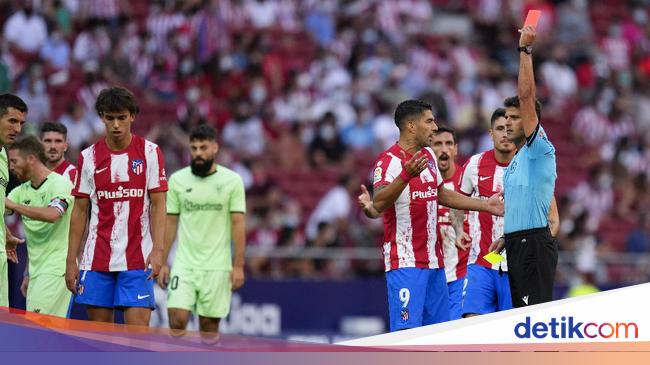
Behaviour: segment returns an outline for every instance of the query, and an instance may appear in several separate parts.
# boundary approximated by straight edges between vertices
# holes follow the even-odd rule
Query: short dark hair
[[[25,114],[28,110],[26,103],[19,97],[13,94],[6,93],[0,95],[0,117],[2,117],[7,113],[9,108],[13,108]]]
[[[458,144],[458,138],[457,133],[452,127],[448,126],[440,125],[435,133],[435,135],[439,135],[443,133],[449,133],[451,134],[453,138],[454,144]]]
[[[44,165],[47,161],[44,148],[41,142],[35,136],[31,135],[27,135],[19,138],[12,144],[9,147],[10,150],[17,150],[25,157],[31,155],[36,156]]]
[[[64,125],[60,123],[52,122],[47,122],[43,124],[41,128],[40,133],[41,138],[43,137],[46,132],[56,132],[62,134],[65,140],[67,137],[67,127]]]
[[[494,128],[495,121],[502,117],[505,118],[506,112],[507,111],[503,108],[497,108],[492,114],[490,120],[491,124],[491,128]]]
[[[420,100],[407,100],[400,103],[396,108],[394,117],[395,123],[400,130],[401,130],[404,122],[409,118],[422,113],[427,110],[432,111],[432,107],[430,104]]]
[[[111,87],[102,90],[98,96],[95,105],[96,112],[101,116],[105,113],[113,112],[114,113],[122,112],[126,109],[131,115],[135,115],[140,111],[136,100],[132,92],[125,88],[121,87]]]
[[[512,97],[506,98],[504,102],[504,105],[506,108],[511,107],[519,108],[520,106],[519,96],[512,96]],[[535,101],[535,110],[537,115],[537,119],[541,122],[541,104],[540,102],[537,98]]]
[[[190,141],[197,140],[202,140],[216,141],[216,133],[215,129],[211,126],[207,124],[201,124],[192,129],[189,137]]]

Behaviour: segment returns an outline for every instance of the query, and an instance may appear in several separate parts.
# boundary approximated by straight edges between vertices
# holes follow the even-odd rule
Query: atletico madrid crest
[[[409,312],[407,308],[403,308],[401,311],[401,319],[406,322],[409,318]]]
[[[134,160],[132,161],[131,162],[131,169],[134,174],[138,175],[142,174],[144,167],[144,161],[142,160]]]

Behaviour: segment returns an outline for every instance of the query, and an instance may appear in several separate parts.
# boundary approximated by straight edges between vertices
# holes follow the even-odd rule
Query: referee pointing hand
[[[505,217],[504,228],[512,301],[514,307],[518,307],[551,301],[558,256],[558,250],[549,230],[547,219],[557,176],[555,149],[549,140],[540,123],[541,105],[536,98],[532,59],[532,46],[536,37],[535,27],[527,26],[520,30],[519,50],[520,58],[518,81],[518,96],[505,99],[507,138],[517,146],[518,152],[509,164],[504,176]]]

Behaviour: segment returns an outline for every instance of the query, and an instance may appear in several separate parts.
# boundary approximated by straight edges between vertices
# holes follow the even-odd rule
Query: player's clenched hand
[[[23,296],[26,297],[27,292],[29,283],[29,276],[25,276],[23,279],[22,284],[21,282],[20,290]]]
[[[504,211],[503,192],[498,192],[491,196],[487,201],[487,211],[492,214],[498,216],[504,216]]]
[[[459,249],[463,250],[464,251],[468,249],[471,245],[471,237],[465,232],[464,232],[459,236],[458,236],[455,242],[455,246]]]
[[[370,199],[370,195],[365,185],[362,184],[360,187],[361,189],[361,193],[358,197],[358,203],[361,209],[365,212],[369,212],[372,206],[372,200]]]
[[[145,268],[151,268],[151,272],[146,279],[151,280],[159,275],[161,268],[163,265],[163,260],[162,258],[163,254],[163,250],[154,248],[149,255],[147,259],[145,264]]]
[[[489,252],[496,252],[498,253],[502,251],[505,245],[505,239],[502,237],[492,243],[489,247]]]
[[[77,294],[77,284],[79,277],[79,270],[78,265],[75,258],[75,260],[66,260],[66,267],[65,278],[67,287],[73,294]]]
[[[523,47],[530,46],[533,44],[536,38],[536,28],[533,26],[526,26],[519,30],[520,34],[521,32],[519,43],[519,45]]]
[[[233,267],[232,271],[231,272],[231,281],[232,287],[231,287],[233,291],[238,289],[243,286],[245,279],[244,271],[242,267]]]
[[[419,176],[422,171],[427,167],[428,161],[428,157],[420,151],[417,151],[407,162],[403,163],[403,168],[409,177]],[[406,155],[404,151],[400,151],[402,158],[402,160],[406,159]]]
[[[160,270],[157,280],[158,285],[163,289],[166,289],[169,282],[170,269],[168,265],[163,265]]]

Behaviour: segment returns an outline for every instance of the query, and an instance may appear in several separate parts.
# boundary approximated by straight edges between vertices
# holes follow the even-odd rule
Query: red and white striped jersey
[[[501,164],[496,159],[494,149],[472,156],[465,165],[460,187],[461,193],[482,199],[487,199],[494,194],[503,190],[503,177],[508,164]],[[483,258],[489,251],[489,246],[496,240],[503,236],[504,230],[504,218],[485,212],[470,211],[469,216],[470,235],[472,239],[472,247],[469,254],[468,264],[478,264],[487,268],[507,270],[506,260],[494,266]],[[505,251],[501,254],[505,256]]]
[[[105,141],[101,140],[83,151],[79,158],[78,165],[79,175],[72,193],[76,197],[89,199],[91,206],[89,233],[86,241],[80,269],[106,272],[123,271],[137,269],[145,269],[145,261],[153,246],[149,218],[150,202],[149,193],[168,191],[162,152],[156,144],[134,135],[130,144],[126,149],[119,151],[111,151]]]
[[[399,196],[394,205],[384,211],[383,216],[384,229],[383,252],[386,271],[402,268],[414,267],[421,268],[444,268],[442,248],[437,242],[437,189],[443,182],[433,150],[427,147],[421,150],[428,158],[428,168],[424,169],[418,177],[413,178]],[[397,143],[380,155],[375,165],[374,176],[374,188],[389,184],[401,174],[402,164],[409,160],[412,156],[401,148]],[[402,161],[400,151],[406,153],[406,159]]]
[[[444,263],[446,274],[447,282],[451,282],[465,277],[467,270],[467,266],[469,250],[463,250],[459,249],[454,245],[457,237],[450,219],[450,208],[443,206],[439,204],[437,213],[438,231],[438,245],[441,245],[443,249]],[[443,182],[444,187],[449,190],[460,192],[460,185],[463,174],[462,166],[456,165],[456,169],[454,175],[449,179],[444,179]],[[464,231],[469,234],[469,222],[467,212],[464,221]]]
[[[76,180],[77,172],[77,168],[72,164],[66,160],[64,160],[52,171],[60,175],[69,179],[73,185],[75,184]]]

